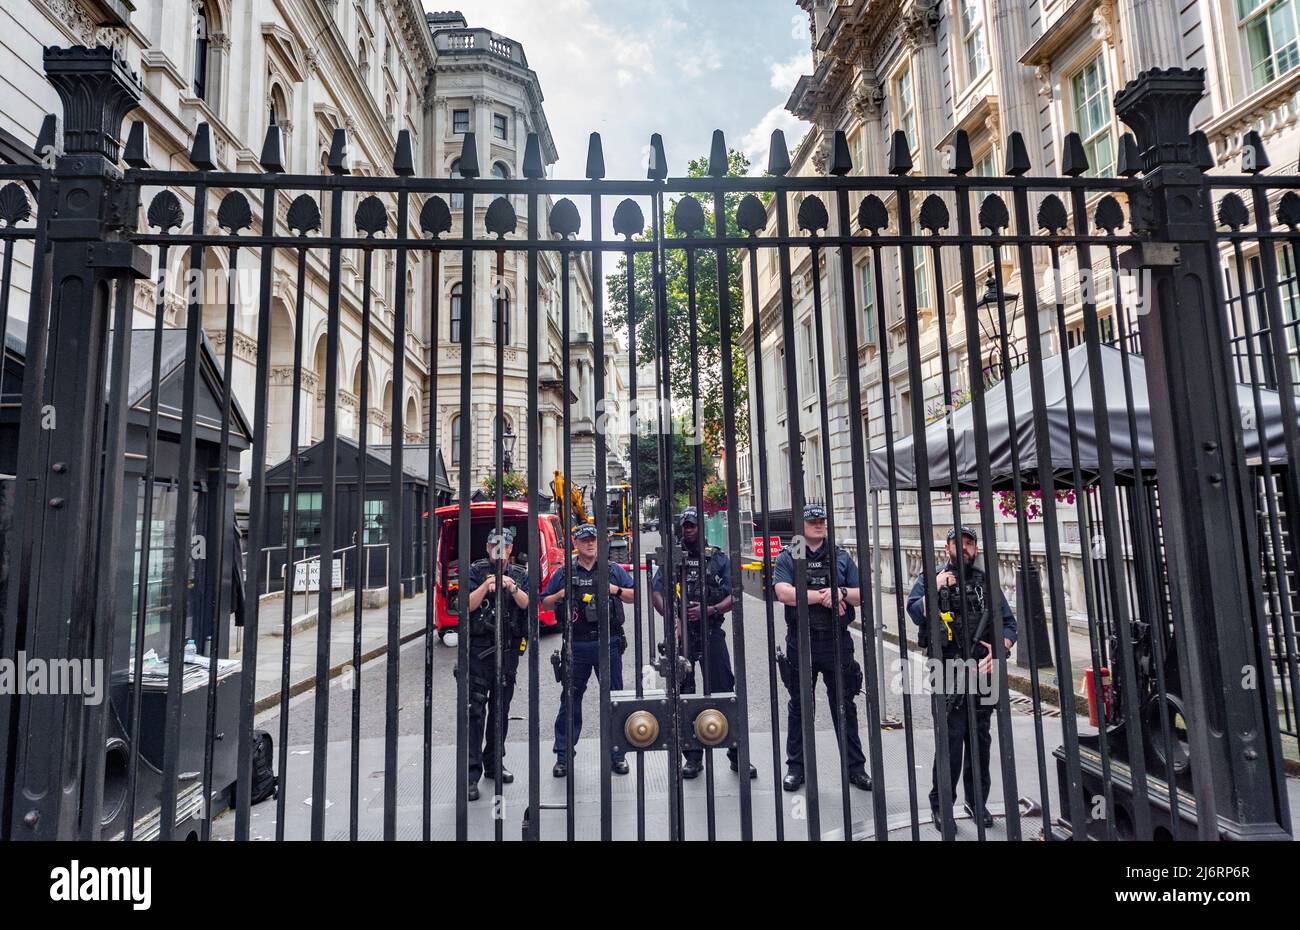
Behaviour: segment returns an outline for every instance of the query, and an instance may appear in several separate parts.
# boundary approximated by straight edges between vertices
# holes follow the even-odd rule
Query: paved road
[[[360,733],[360,836],[381,837],[387,663],[383,657],[364,665],[359,676],[330,683],[327,836],[344,839],[348,834],[352,686],[359,688],[362,707]],[[789,835],[803,837],[808,830],[806,791],[788,795],[778,790],[784,752],[774,760],[772,748],[773,711],[768,674],[768,626],[764,602],[745,596],[743,621],[751,753],[761,777],[754,785],[753,813],[756,836],[775,836],[777,809]],[[419,638],[401,649],[397,723],[399,770],[399,836],[419,838],[422,824],[421,788],[424,739],[425,641]],[[454,837],[455,650],[435,645],[430,655],[434,787],[431,802],[434,836]],[[884,785],[888,817],[896,829],[909,823],[913,783],[924,812],[932,747],[928,699],[913,700],[911,751],[905,729],[883,733],[884,772],[876,775]],[[307,837],[313,752],[313,696],[309,691],[289,702],[289,772],[285,786],[286,836]],[[506,837],[517,838],[527,793],[530,655],[523,656],[509,734],[507,764],[519,776],[502,801]],[[576,825],[578,837],[600,837],[600,773],[595,754],[594,722],[599,718],[598,692],[592,682],[583,705],[587,724],[578,752]],[[562,803],[564,782],[550,777],[552,728],[560,694],[548,658],[560,643],[559,635],[548,635],[535,650],[540,666],[538,703],[543,801]],[[824,692],[818,693],[816,722],[823,834],[843,828],[838,756]],[[657,753],[645,757],[646,836],[666,835],[667,754]],[[716,836],[739,836],[739,782],[718,752],[713,791]],[[1019,795],[1039,796],[1032,718],[1021,713],[1014,721]],[[613,810],[617,836],[636,837],[638,828],[636,756],[632,776],[613,779]],[[687,784],[687,833],[701,838],[709,832],[706,778]],[[472,810],[471,836],[492,837],[491,787],[484,783],[485,797]],[[872,821],[872,794],[850,788],[852,830],[861,830]],[[274,836],[275,801],[255,807],[254,835]],[[564,836],[564,813],[548,811],[542,815],[546,836]],[[629,647],[624,656],[624,680],[630,686],[637,665],[629,616]],[[900,719],[905,714],[902,695],[889,691],[886,714]],[[258,726],[279,736],[279,710],[260,716]],[[784,738],[786,693],[778,683],[776,720]],[[1060,742],[1056,721],[1046,717],[1048,751]],[[233,816],[219,819],[215,835],[233,835]],[[423,611],[419,599],[405,603],[403,613]],[[785,627],[778,611],[773,622],[780,643]],[[866,737],[863,697],[858,697],[859,723]],[[727,639],[734,649],[734,617],[726,622]],[[1040,823],[1026,821],[1025,833],[1037,833]],[[862,661],[861,640],[854,632],[858,660]],[[994,780],[994,799],[1001,798],[1000,781]],[[643,613],[643,649],[649,650]]]

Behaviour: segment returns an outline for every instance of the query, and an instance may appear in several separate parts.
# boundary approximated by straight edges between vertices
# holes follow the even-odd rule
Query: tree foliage
[[[666,250],[665,287],[668,316],[669,386],[675,409],[684,411],[690,407],[692,364],[698,364],[702,431],[706,464],[724,450],[723,380],[716,251],[706,246],[695,251],[695,260],[698,354],[691,355],[687,250],[681,249]],[[727,250],[726,259],[732,346],[731,374],[735,390],[734,424],[739,448],[747,441],[748,431],[746,358],[740,340],[745,315],[739,251]],[[639,253],[634,256],[637,353],[640,364],[649,364],[655,359],[656,343],[652,254]],[[627,333],[629,319],[626,256],[608,278],[609,323]],[[743,236],[735,222],[735,212],[743,195],[729,192],[724,198],[728,237]],[[711,194],[689,194],[699,200],[705,214],[706,228],[699,234],[702,239],[714,236],[713,198]],[[732,150],[728,154],[728,176],[747,176],[751,164],[742,153]],[[679,238],[673,219],[677,198],[665,205],[664,227],[666,238]],[[708,157],[689,162],[688,177],[707,176]],[[641,238],[653,238],[653,227],[648,225]]]

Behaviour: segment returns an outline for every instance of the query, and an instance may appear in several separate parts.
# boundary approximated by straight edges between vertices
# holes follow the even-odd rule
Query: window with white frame
[[[904,132],[908,141],[909,149],[914,152],[918,149],[918,141],[916,127],[915,98],[913,80],[911,70],[908,66],[902,70],[895,82],[896,100],[898,110],[896,123],[896,127]]]
[[[1113,176],[1115,165],[1110,94],[1103,55],[1099,53],[1071,77],[1070,82],[1074,122],[1074,127],[1082,139],[1089,164],[1088,176],[1103,177]]]
[[[869,345],[876,345],[876,309],[874,271],[869,259],[858,266],[859,300],[863,315],[863,342]]]
[[[453,111],[453,132],[456,134],[464,134],[469,132],[469,118],[470,114],[468,109],[458,109]]]
[[[812,399],[816,393],[817,385],[815,374],[815,358],[817,347],[814,333],[813,322],[808,316],[801,321],[800,338],[800,390],[802,399],[806,402]]]
[[[775,354],[772,369],[774,373],[772,381],[775,391],[777,417],[783,417],[786,412],[786,396],[785,383],[784,352],[783,348],[778,348]]]
[[[983,14],[981,0],[958,0],[959,8],[959,22],[966,83],[971,84],[984,73],[988,66],[988,58],[985,39]]]
[[[1296,0],[1237,0],[1237,12],[1239,25],[1244,35],[1250,74],[1250,90],[1258,89],[1300,64],[1300,44],[1298,40]]]
[[[493,133],[495,138],[500,141],[508,141],[509,137],[509,129],[508,118],[502,114],[493,114]]]
[[[927,309],[931,307],[928,267],[927,246],[913,246],[915,275],[916,309]]]

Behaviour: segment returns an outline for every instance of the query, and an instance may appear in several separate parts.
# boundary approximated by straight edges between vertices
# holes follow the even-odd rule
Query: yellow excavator
[[[582,488],[568,484],[566,497],[566,480],[561,470],[556,470],[553,475],[552,488],[555,501],[559,503],[562,520],[564,524],[571,527],[580,523],[588,523],[592,522],[585,509]]]

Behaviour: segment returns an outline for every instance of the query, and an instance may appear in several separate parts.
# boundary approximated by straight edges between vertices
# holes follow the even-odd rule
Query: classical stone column
[[[1116,11],[1120,33],[1120,52],[1123,64],[1123,77],[1128,78],[1150,69],[1180,67],[1184,61],[1178,17],[1178,5],[1165,0],[1116,0]]]
[[[1006,132],[1019,131],[1023,133],[1032,150],[1038,133],[1038,119],[1035,82],[1031,71],[1020,63],[1020,57],[1030,45],[1030,34],[1027,19],[1029,6],[1021,0],[989,0],[988,41],[991,47],[993,75],[998,88],[998,105],[1002,115],[1001,124]],[[996,143],[1002,148],[1004,140],[999,138]]]

